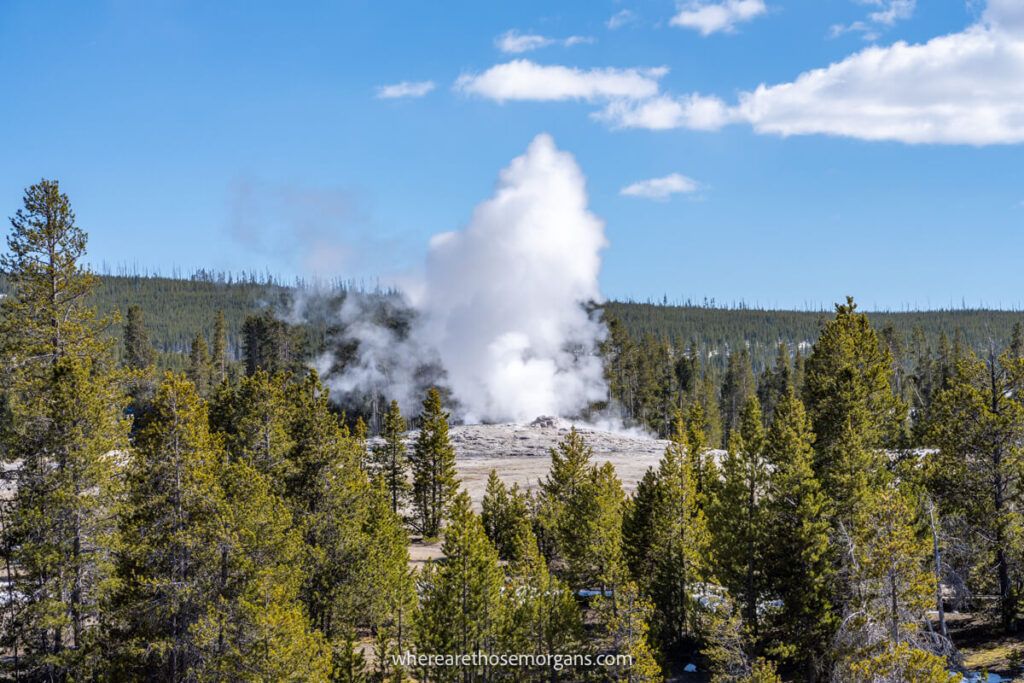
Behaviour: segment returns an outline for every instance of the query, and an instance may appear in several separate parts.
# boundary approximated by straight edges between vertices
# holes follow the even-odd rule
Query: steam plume
[[[407,336],[381,330],[357,298],[346,301],[341,320],[356,351],[333,386],[343,392],[372,386],[409,407],[426,366],[440,366],[458,406],[458,416],[468,422],[526,421],[541,415],[576,416],[591,402],[605,399],[607,393],[597,349],[606,329],[585,304],[602,300],[598,285],[601,251],[606,245],[602,221],[588,211],[585,179],[571,154],[558,150],[551,136],[542,133],[533,140],[526,151],[501,172],[494,195],[477,206],[466,229],[436,235],[431,240],[424,275],[408,289],[408,302],[414,310]]]

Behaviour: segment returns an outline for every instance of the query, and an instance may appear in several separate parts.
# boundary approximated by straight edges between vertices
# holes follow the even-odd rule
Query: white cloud
[[[635,99],[652,97],[658,93],[658,79],[667,74],[667,68],[637,69],[598,68],[586,70],[556,65],[540,65],[528,60],[516,60],[497,65],[479,74],[465,74],[459,77],[455,85],[456,90],[501,102],[512,100],[554,101],[567,100],[592,100],[619,98]]]
[[[510,30],[495,39],[495,44],[498,49],[504,53],[517,54],[534,50],[548,46],[556,42],[552,39],[541,35],[533,34],[522,34],[514,30]]]
[[[1007,30],[1024,30],[1024,4],[1017,0],[989,0],[983,18],[986,23],[999,26]]]
[[[898,21],[909,19],[913,14],[916,8],[916,0],[856,0],[861,4],[866,4],[878,8],[868,14],[866,20],[860,20],[847,24],[838,24],[831,26],[830,35],[836,37],[846,33],[857,32],[861,33],[864,39],[870,41],[878,40],[881,34],[881,30],[892,26]]]
[[[607,29],[614,30],[633,22],[637,19],[635,13],[627,9],[623,9],[615,14],[606,21]]]
[[[791,82],[760,86],[753,91],[740,93],[738,105],[728,106],[716,98],[694,95],[673,98],[663,94],[636,102],[613,102],[597,116],[615,126],[661,130],[671,128],[714,129],[728,123],[747,122],[758,132],[785,136],[815,134],[915,143],[986,145],[1024,143],[1024,4],[1017,0],[990,0],[980,22],[958,33],[937,37],[923,44],[896,43],[888,47],[871,46],[829,66],[804,72]]]
[[[899,20],[909,19],[913,14],[916,7],[916,0],[888,0],[888,2],[882,3],[882,9],[873,12],[869,14],[869,19],[874,22],[890,26]]]
[[[736,117],[751,123],[758,132],[783,135],[824,134],[871,140],[894,140],[908,143],[989,144],[1024,142],[1024,39],[997,25],[976,25],[962,32],[935,38],[923,44],[896,43],[887,47],[870,47],[828,67],[805,72],[789,83],[759,86],[756,90],[741,95]]]
[[[581,44],[588,44],[596,41],[591,37],[574,35],[564,39],[557,39],[537,34],[523,34],[513,29],[502,34],[495,39],[495,46],[501,51],[507,54],[519,54],[550,46],[556,43],[566,47],[571,47]]]
[[[664,200],[675,194],[689,194],[695,192],[699,189],[699,184],[692,179],[678,173],[673,173],[664,177],[654,178],[636,182],[625,187],[620,191],[620,195],[635,197]]]
[[[735,114],[722,100],[716,97],[691,94],[676,98],[666,95],[662,95],[642,100],[616,100],[609,103],[602,111],[595,113],[594,117],[618,128],[640,128],[652,130],[667,130],[677,128],[686,128],[700,130],[717,130],[734,120]]]
[[[584,36],[574,35],[564,39],[563,44],[567,47],[583,44],[592,44],[596,42],[595,38],[591,36]]]
[[[404,81],[396,84],[387,85],[378,87],[376,97],[380,99],[409,98],[413,98],[422,97],[434,90],[436,86],[433,81],[422,81],[418,82]]]
[[[726,0],[716,3],[694,0],[680,5],[678,13],[670,21],[670,25],[698,30],[704,36],[719,32],[733,32],[738,23],[750,21],[768,11],[763,0]]]

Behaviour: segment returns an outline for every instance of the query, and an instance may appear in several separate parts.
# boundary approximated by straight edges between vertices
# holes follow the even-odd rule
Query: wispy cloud
[[[668,72],[667,68],[635,69],[597,68],[587,70],[557,65],[540,65],[528,60],[516,60],[494,66],[480,74],[464,74],[455,83],[456,90],[501,102],[512,100],[550,101],[585,100],[589,101],[618,98],[632,99],[653,97],[658,91],[658,80]]]
[[[584,44],[592,44],[596,42],[596,38],[589,36],[574,35],[564,39],[563,44],[567,47]]]
[[[555,43],[554,39],[542,35],[532,34],[522,34],[514,30],[510,30],[495,38],[495,44],[498,49],[504,53],[515,54],[523,53],[545,47]]]
[[[700,187],[699,183],[688,177],[678,173],[673,173],[663,177],[644,180],[633,183],[621,189],[620,194],[626,196],[660,200],[665,200],[676,194],[690,194],[696,192]]]
[[[735,119],[736,115],[724,101],[716,97],[697,94],[690,94],[678,97],[662,95],[645,99],[633,100],[618,99],[611,102],[601,111],[594,113],[593,117],[610,125],[615,128],[638,128],[652,130],[666,130],[678,128],[684,128],[696,130],[718,130]]]
[[[669,21],[672,26],[695,29],[705,36],[720,32],[733,33],[737,24],[750,21],[768,11],[763,0],[724,0],[724,2],[708,2],[700,0],[694,0],[680,5],[677,14]]]
[[[413,98],[423,97],[435,89],[436,85],[433,81],[420,81],[416,82],[408,81],[404,81],[395,84],[380,86],[376,89],[376,97],[380,99]]]
[[[502,52],[509,54],[519,54],[558,44],[566,47],[595,42],[595,38],[575,35],[564,39],[558,39],[538,34],[521,33],[513,29],[502,34],[495,39],[495,46]]]
[[[872,5],[875,9],[869,13],[865,19],[852,22],[848,24],[836,24],[830,27],[830,36],[835,37],[852,32],[861,33],[865,40],[874,41],[879,39],[883,30],[894,25],[898,21],[909,19],[913,14],[916,8],[916,0],[856,0],[860,5]]]
[[[624,9],[611,16],[606,22],[607,29],[615,30],[624,26],[637,20],[637,15],[629,9]]]

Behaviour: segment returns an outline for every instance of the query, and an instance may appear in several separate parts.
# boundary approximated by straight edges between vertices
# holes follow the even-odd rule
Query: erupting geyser
[[[603,222],[588,210],[584,176],[570,153],[558,150],[551,136],[542,133],[533,140],[526,151],[501,172],[494,195],[476,207],[466,229],[435,235],[431,240],[424,274],[407,289],[408,300],[416,313],[408,339],[402,340],[365,321],[360,303],[353,298],[341,312],[350,336],[359,346],[358,356],[334,385],[343,391],[374,382],[388,398],[395,397],[409,410],[418,397],[410,395],[415,367],[419,361],[440,363],[459,406],[459,417],[468,422],[528,421],[540,415],[577,416],[590,402],[605,399],[607,392],[596,348],[605,335],[604,325],[585,306],[601,300],[598,282],[601,250],[606,246]]]

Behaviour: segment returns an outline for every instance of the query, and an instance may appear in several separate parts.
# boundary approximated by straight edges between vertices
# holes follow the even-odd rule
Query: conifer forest
[[[398,293],[341,282],[319,287],[319,303],[299,322],[287,313],[311,286],[254,275],[195,274],[189,278],[93,273],[86,263],[87,238],[58,182],[45,180],[28,188],[8,227],[0,304],[0,442],[4,476],[0,512],[0,677],[10,681],[699,681],[761,683],[796,681],[952,683],[983,669],[1014,676],[1024,654],[1024,315],[1008,311],[962,310],[866,314],[851,297],[820,313],[609,301],[591,311],[607,329],[596,350],[608,392],[574,417],[615,413],[621,427],[666,440],[663,455],[630,492],[575,427],[550,450],[550,468],[534,489],[509,485],[493,470],[481,500],[472,501],[459,480],[451,432],[458,403],[442,373],[427,373],[412,411],[381,391],[344,395],[329,381],[355,356],[343,325],[326,313],[348,297],[373,302],[386,326],[413,336]],[[440,549],[426,563],[410,561],[416,546]],[[438,658],[474,655],[438,667],[415,655]]]

